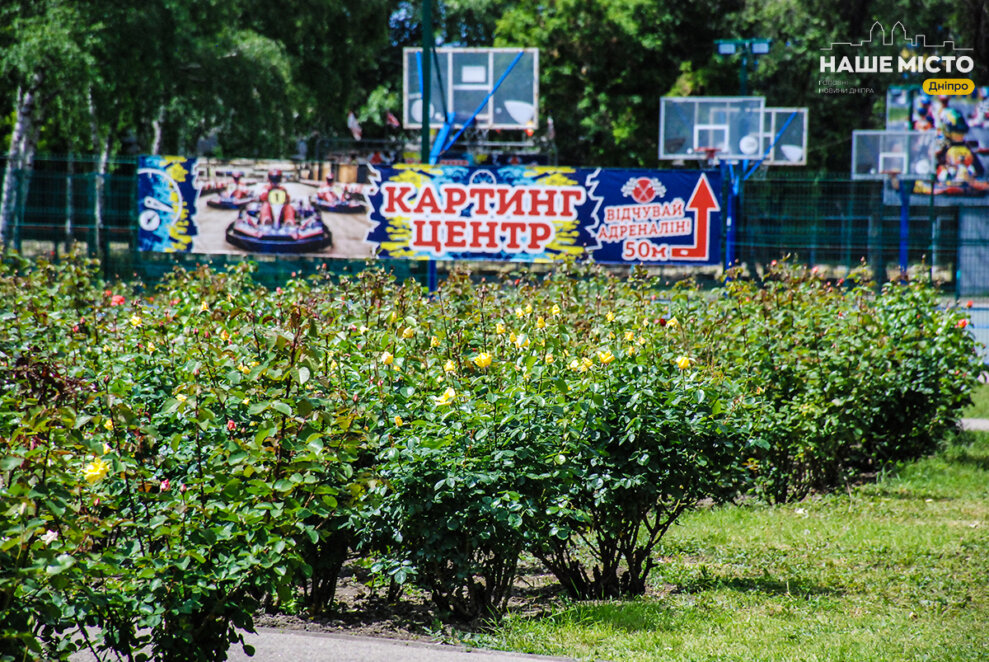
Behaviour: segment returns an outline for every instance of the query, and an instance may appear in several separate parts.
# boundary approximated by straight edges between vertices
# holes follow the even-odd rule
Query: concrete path
[[[539,656],[467,648],[426,642],[395,640],[338,634],[258,628],[258,635],[245,635],[245,641],[256,648],[254,658],[246,656],[240,646],[232,646],[228,653],[230,662],[483,662],[537,662],[564,661],[570,658]]]
[[[964,418],[960,420],[962,428],[966,430],[983,431],[989,431],[989,419],[978,419]]]
[[[571,658],[543,656],[477,649],[435,643],[355,636],[335,633],[320,633],[259,627],[256,634],[245,634],[245,642],[255,648],[254,657],[247,656],[240,645],[230,646],[227,659],[231,662],[553,662],[570,662]],[[71,655],[72,662],[95,662],[96,658],[89,651]]]

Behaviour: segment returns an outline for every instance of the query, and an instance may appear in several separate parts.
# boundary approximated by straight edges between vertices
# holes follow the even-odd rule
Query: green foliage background
[[[401,48],[421,45],[420,0],[372,0],[358,3],[330,0],[281,2],[277,10],[259,0],[111,0],[94,4],[61,0],[14,0],[0,9],[0,108],[13,112],[21,90],[43,71],[39,140],[42,152],[98,151],[93,136],[110,138],[113,149],[151,150],[159,126],[162,152],[189,152],[202,136],[217,135],[221,154],[241,156],[280,156],[294,153],[297,139],[346,136],[346,113],[353,108],[363,123],[366,138],[387,136],[384,113],[398,110],[401,93]],[[817,93],[819,49],[833,42],[865,38],[875,20],[888,27],[901,20],[911,34],[924,33],[930,42],[949,40],[974,49],[975,70],[970,75],[977,85],[989,83],[989,8],[979,0],[768,1],[716,0],[677,4],[645,0],[445,0],[434,7],[437,44],[540,48],[542,117],[553,117],[560,162],[576,165],[655,166],[659,96],[667,94],[736,95],[739,60],[714,56],[716,38],[763,37],[773,39],[773,48],[749,74],[750,93],[765,95],[769,105],[810,107],[810,167],[840,172],[848,169],[851,130],[881,127],[887,86],[921,81],[886,75],[848,76],[847,84],[874,88],[875,95],[829,95]],[[0,127],[0,138],[6,139],[13,124],[13,113]]]

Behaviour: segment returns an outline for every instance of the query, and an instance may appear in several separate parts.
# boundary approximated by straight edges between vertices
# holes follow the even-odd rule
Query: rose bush
[[[866,282],[831,283],[809,269],[779,264],[761,287],[735,278],[711,293],[684,286],[668,290],[638,272],[621,279],[595,268],[562,265],[545,278],[514,276],[488,281],[455,272],[434,295],[372,267],[353,277],[294,279],[273,291],[256,286],[249,264],[223,272],[177,270],[154,289],[99,281],[96,265],[78,260],[31,264],[11,258],[0,273],[0,658],[63,658],[82,646],[100,654],[146,649],[157,659],[223,659],[259,609],[303,610],[313,614],[332,608],[337,576],[346,558],[358,557],[389,581],[395,595],[405,583],[420,586],[443,614],[467,620],[505,609],[523,552],[540,559],[574,598],[602,598],[643,593],[663,535],[681,513],[703,501],[726,502],[747,490],[777,502],[835,486],[856,473],[928,452],[956,421],[980,364],[960,311],[939,306],[935,290],[920,283],[887,286],[879,295]]]

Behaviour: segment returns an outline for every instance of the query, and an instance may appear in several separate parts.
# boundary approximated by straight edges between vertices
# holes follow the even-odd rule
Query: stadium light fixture
[[[750,42],[750,48],[753,55],[764,55],[769,53],[771,40],[765,39],[752,39]]]
[[[735,54],[737,50],[737,46],[735,42],[731,40],[716,40],[717,49],[718,55],[731,55]]]
[[[749,55],[751,54],[756,61],[759,56],[766,55],[770,52],[772,40],[765,38],[748,38],[744,39],[721,39],[715,40],[718,55],[725,56],[730,56],[740,53],[742,56],[740,64],[739,81],[740,95],[744,97],[747,93],[747,78]]]

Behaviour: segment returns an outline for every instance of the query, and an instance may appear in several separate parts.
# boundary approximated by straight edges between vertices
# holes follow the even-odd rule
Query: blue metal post
[[[908,187],[909,181],[901,181],[899,189],[900,197],[900,225],[899,248],[899,257],[900,279],[902,280],[906,277],[908,266],[908,246],[909,228],[910,190]]]
[[[736,205],[739,183],[739,179],[735,174],[732,164],[723,162],[721,166],[723,181],[727,181],[727,198],[725,202],[726,215],[725,270],[731,268],[735,261],[736,223]]]
[[[431,68],[434,43],[432,20],[432,0],[424,0],[422,7],[422,57],[420,63],[420,69],[422,77],[422,102],[421,159],[423,165],[429,164],[431,155],[430,144],[430,125],[431,121],[430,104],[431,100],[430,96],[432,79]],[[437,287],[436,262],[431,258],[428,262],[427,287],[430,293],[436,292]]]

